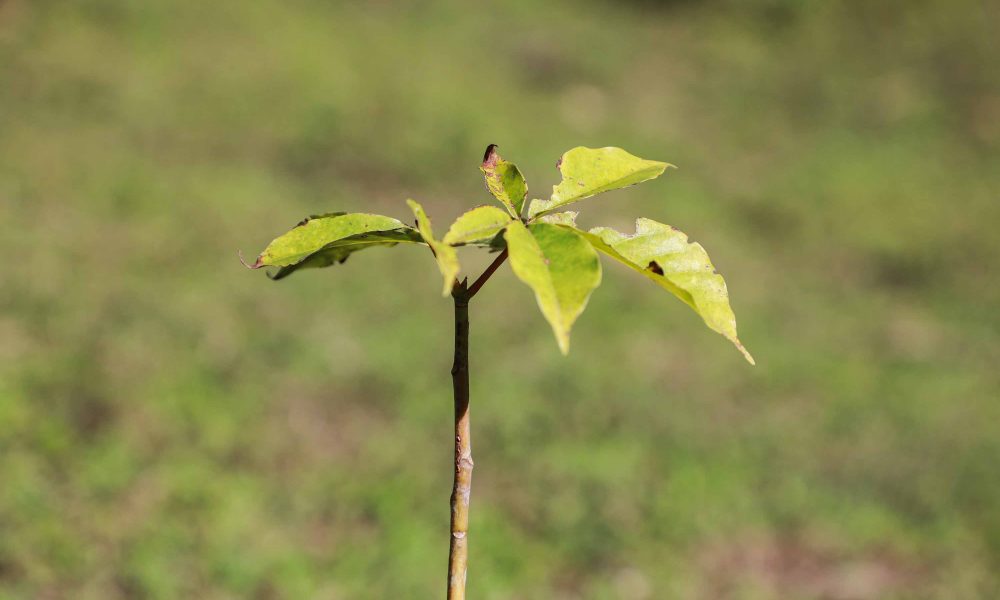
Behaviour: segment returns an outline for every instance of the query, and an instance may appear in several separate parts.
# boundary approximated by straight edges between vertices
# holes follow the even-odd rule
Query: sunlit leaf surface
[[[550,213],[539,216],[536,220],[536,222],[546,223],[560,225],[576,226],[576,218],[579,213],[572,211],[567,211],[565,212]]]
[[[481,167],[487,187],[493,196],[503,204],[514,219],[519,217],[527,191],[527,186],[525,180],[516,165],[501,158],[496,149],[495,145],[491,144],[487,149]]]
[[[728,338],[752,365],[755,361],[738,339],[735,317],[730,306],[726,282],[716,271],[703,247],[697,243],[689,243],[687,235],[668,225],[640,217],[636,222],[636,233],[629,235],[604,227],[595,228],[583,234],[594,247],[646,276],[687,304],[700,315],[708,327]]]
[[[511,220],[511,216],[504,211],[494,206],[485,205],[474,208],[459,216],[445,235],[442,241],[447,244],[454,245],[460,245],[492,240]]]
[[[393,245],[400,242],[421,243],[420,236],[411,228],[396,219],[379,215],[360,213],[329,213],[304,220],[291,230],[272,241],[258,257],[252,268],[272,266],[282,267],[274,278],[282,278],[299,268],[312,268],[328,266],[337,262],[343,262],[352,252],[377,245]]]
[[[570,229],[551,224],[539,223],[527,227],[518,221],[513,221],[505,231],[512,269],[516,275],[534,291],[540,309],[554,332],[562,354],[568,353],[570,330],[577,317],[582,313],[593,290],[601,283],[601,265],[596,251],[582,236]]]
[[[424,244],[423,239],[416,230],[407,227],[395,230],[361,234],[339,240],[310,255],[300,262],[280,268],[270,277],[275,280],[280,280],[301,269],[322,268],[346,261],[348,257],[356,251],[379,246],[394,246],[399,243]]]
[[[620,148],[610,147],[595,149],[583,147],[576,147],[564,153],[558,164],[563,180],[553,188],[553,193],[548,201],[533,200],[529,208],[529,217],[545,214],[582,199],[607,191],[625,187],[655,178],[661,174],[670,165],[663,162],[642,159],[631,154]]]

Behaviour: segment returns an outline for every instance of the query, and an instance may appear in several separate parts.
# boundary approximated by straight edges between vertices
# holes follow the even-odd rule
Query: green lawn
[[[471,306],[474,471],[469,596],[481,600],[659,599],[750,600],[988,599],[1000,597],[1000,152],[999,8],[977,0],[855,3],[778,0],[356,3],[306,1],[0,0],[0,340],[0,600],[435,598],[444,593],[451,466],[451,307],[430,254],[420,248],[373,249],[329,270],[300,273],[278,284],[239,266],[236,251],[251,255],[305,215],[336,210],[378,212],[410,221],[405,197],[422,201],[440,230],[469,206],[490,202],[477,167],[488,142],[521,167],[536,198],[559,180],[554,161],[569,147],[614,145],[680,166],[654,182],[583,203],[582,224],[629,228],[642,215],[677,226],[705,245],[729,285],[742,339],[758,361],[754,368],[678,301],[611,260],[564,359],[526,287],[504,267]],[[460,255],[470,273],[490,260],[469,249]]]

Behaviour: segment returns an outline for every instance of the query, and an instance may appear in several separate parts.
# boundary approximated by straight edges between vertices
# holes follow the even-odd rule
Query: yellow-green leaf
[[[607,191],[625,187],[655,178],[671,165],[663,162],[642,159],[631,154],[620,148],[608,147],[597,149],[577,147],[565,152],[557,165],[562,175],[562,182],[553,187],[553,193],[548,201],[533,200],[529,208],[529,218],[551,212],[561,207],[591,196]]]
[[[515,275],[534,290],[541,311],[551,326],[563,355],[568,353],[570,330],[574,322],[584,309],[591,294],[601,281],[601,266],[596,251],[581,235],[569,228],[545,223],[532,224],[530,228],[518,221],[512,221],[505,231],[511,265]]]
[[[572,230],[583,235],[594,247],[646,276],[687,304],[700,315],[708,327],[729,339],[752,365],[754,360],[738,338],[735,317],[730,305],[726,282],[716,271],[703,247],[697,243],[689,243],[687,235],[668,225],[640,217],[636,222],[636,233],[629,235],[604,227],[594,228],[588,233]]]
[[[280,280],[301,269],[322,268],[345,262],[350,255],[357,251],[378,246],[392,247],[401,242],[405,243],[424,244],[423,239],[416,230],[406,227],[395,230],[360,234],[339,240],[310,255],[305,259],[298,263],[281,267],[270,277],[274,280]]]
[[[505,206],[513,218],[519,218],[527,191],[527,185],[517,166],[501,158],[495,144],[491,144],[487,148],[481,167],[487,187],[491,194]]]
[[[443,243],[454,246],[491,240],[513,220],[506,212],[494,206],[484,205],[472,209],[459,216],[444,236]]]
[[[396,232],[400,234],[392,243],[403,241],[418,241],[407,235],[412,229],[396,219],[379,215],[360,213],[347,214],[343,213],[332,213],[306,219],[290,231],[272,241],[259,256],[253,266],[255,268],[270,266],[286,267],[296,265],[308,259],[314,254],[340,245],[349,246],[359,249],[365,246],[364,240],[373,238],[358,237],[377,232]],[[337,254],[337,261],[344,259],[350,252]],[[379,244],[389,240],[380,239]]]
[[[416,217],[418,230],[423,239],[431,248],[434,252],[439,269],[444,279],[443,296],[449,295],[460,270],[457,253],[453,247],[434,238],[430,220],[421,205],[412,199],[408,199],[407,202]]]
[[[551,213],[542,215],[537,218],[536,222],[546,223],[558,225],[567,225],[572,227],[576,227],[576,218],[579,213],[574,211],[567,211],[565,212]]]

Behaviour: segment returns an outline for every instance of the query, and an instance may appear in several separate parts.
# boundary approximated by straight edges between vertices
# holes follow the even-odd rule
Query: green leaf
[[[527,183],[515,164],[502,159],[498,153],[496,144],[491,144],[487,148],[481,167],[487,187],[491,194],[505,206],[513,218],[519,218],[527,191]]]
[[[424,243],[418,232],[410,228],[396,230],[370,233],[353,236],[337,241],[314,253],[298,263],[279,268],[274,275],[270,275],[271,279],[276,280],[282,279],[301,269],[321,268],[345,262],[351,253],[364,249],[379,246],[390,247],[402,242],[420,244]]]
[[[601,281],[601,265],[596,251],[581,235],[569,228],[550,224],[540,223],[527,227],[519,221],[512,221],[505,230],[511,265],[515,275],[535,291],[537,302],[543,314],[552,327],[563,355],[568,353],[570,330],[574,322],[584,309],[591,294]]]
[[[551,213],[542,215],[537,218],[535,222],[548,223],[558,225],[576,226],[576,218],[579,213],[574,211],[567,211],[565,212]]]
[[[433,250],[439,268],[444,280],[443,293],[444,297],[450,294],[460,269],[457,253],[453,247],[435,239],[433,233],[430,220],[421,205],[412,199],[408,199],[407,202],[416,217],[418,230],[423,239]]]
[[[533,200],[529,208],[529,218],[551,212],[561,207],[591,196],[610,190],[622,188],[655,178],[671,165],[667,163],[642,159],[632,155],[620,148],[610,147],[596,149],[577,147],[566,152],[557,164],[562,174],[562,182],[554,187],[549,201]]]
[[[729,339],[751,364],[755,364],[753,358],[738,339],[735,317],[730,305],[726,283],[716,271],[703,247],[697,243],[689,243],[687,235],[668,225],[640,217],[636,222],[636,232],[630,236],[608,228],[594,228],[588,233],[580,232],[594,247],[644,275],[685,302],[700,315],[708,327]]]
[[[329,255],[334,256],[334,260],[342,261],[349,253],[372,244],[366,244],[364,240],[370,239],[374,243],[383,245],[389,239],[361,238],[356,237],[366,234],[394,232],[392,242],[407,241],[420,242],[407,232],[415,233],[412,229],[396,219],[379,215],[360,213],[332,213],[306,219],[288,232],[272,241],[259,256],[252,267],[257,268],[272,266],[286,267],[300,264],[318,252],[330,250]],[[343,255],[344,250],[332,251],[338,247],[349,247],[354,248]],[[318,260],[313,266],[327,266],[333,263],[319,264],[324,261]]]
[[[442,241],[446,244],[454,246],[491,240],[511,222],[511,216],[497,207],[488,205],[474,208],[458,217],[444,237]]]

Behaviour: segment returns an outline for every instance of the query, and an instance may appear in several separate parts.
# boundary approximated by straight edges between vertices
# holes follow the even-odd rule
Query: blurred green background
[[[972,599],[1000,597],[1000,183],[1000,6],[988,1],[823,2],[802,0],[421,2],[6,0],[0,2],[0,488],[0,599],[270,599],[435,598],[444,594],[451,464],[451,310],[428,252],[415,248],[371,249],[340,266],[274,283],[238,264],[307,214],[334,210],[378,212],[410,220],[405,197],[422,200],[440,230],[469,206],[490,202],[477,167],[488,142],[521,167],[536,198],[559,180],[554,161],[569,147],[614,145],[680,166],[652,183],[583,203],[582,223],[630,230],[633,217],[646,216],[678,226],[706,246],[729,285],[743,340],[759,361],[754,369],[678,301],[607,260],[604,283],[575,327],[572,354],[563,359],[528,290],[504,267],[472,305],[474,478],[469,596],[478,599]],[[489,259],[469,249],[461,254],[469,273]]]

